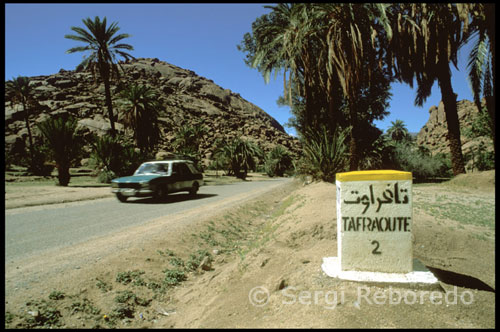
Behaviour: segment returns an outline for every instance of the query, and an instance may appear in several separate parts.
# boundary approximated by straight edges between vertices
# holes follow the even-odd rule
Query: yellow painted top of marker
[[[336,175],[336,180],[341,182],[356,181],[373,181],[396,180],[412,180],[412,173],[408,172],[393,170],[368,170],[366,171],[357,171],[338,173]]]

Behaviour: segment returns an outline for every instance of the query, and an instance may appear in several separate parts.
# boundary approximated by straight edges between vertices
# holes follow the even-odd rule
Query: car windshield
[[[169,164],[150,163],[146,163],[141,165],[138,169],[135,174],[139,174],[158,173],[168,173],[168,170]]]

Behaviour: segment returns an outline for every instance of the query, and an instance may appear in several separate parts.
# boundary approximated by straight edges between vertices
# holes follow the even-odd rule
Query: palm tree
[[[465,32],[469,32],[467,41],[477,38],[470,52],[468,65],[469,73],[469,79],[475,103],[480,113],[483,111],[481,103],[481,95],[483,95],[486,101],[486,108],[490,118],[489,124],[492,132],[493,143],[495,143],[495,4],[491,3],[487,4],[479,3],[470,3],[468,4],[458,4]],[[469,23],[470,15],[472,19]]]
[[[199,150],[199,146],[203,137],[203,135],[207,133],[208,129],[207,127],[200,123],[201,124],[193,124],[195,125],[186,124],[181,126],[176,130],[174,144],[175,148],[177,149],[179,153],[192,152],[196,152]]]
[[[456,5],[448,4],[429,4],[423,3],[409,4],[397,4],[390,7],[390,17],[393,34],[388,51],[388,57],[392,63],[391,66],[399,80],[408,83],[412,88],[414,77],[418,84],[415,105],[421,106],[430,94],[434,81],[437,80],[441,91],[448,129],[448,138],[450,146],[452,165],[454,175],[465,173],[464,161],[461,148],[460,131],[457,109],[456,96],[452,88],[451,81],[450,61],[457,67],[457,51],[464,41],[464,37],[461,23]]]
[[[272,12],[257,19],[252,25],[252,34],[245,34],[243,43],[238,46],[239,50],[248,52],[245,61],[250,66],[259,70],[264,77],[265,81],[269,81],[270,75],[274,72],[275,76],[282,72],[284,84],[284,96],[289,105],[292,106],[292,92],[305,99],[304,123],[311,124],[310,117],[318,110],[315,104],[314,91],[319,85],[319,80],[324,70],[318,64],[318,59],[325,55],[325,48],[321,36],[322,31],[316,26],[317,22],[311,19],[312,10],[310,4],[289,4],[281,3],[275,6],[263,6],[272,10]]]
[[[152,151],[158,142],[160,137],[160,131],[158,125],[158,111],[159,105],[156,94],[152,88],[148,86],[133,84],[124,89],[119,96],[125,99],[124,120],[124,125],[133,130],[135,140],[139,149],[143,152],[148,152]]]
[[[265,166],[267,174],[272,177],[276,175],[277,176],[282,177],[286,171],[292,168],[293,164],[292,156],[289,150],[280,145],[277,145],[266,155]]]
[[[30,112],[29,113],[30,106],[33,106],[35,101],[32,92],[30,85],[30,80],[28,77],[18,76],[18,77],[6,82],[5,91],[6,89],[6,99],[10,101],[11,105],[17,104],[21,104],[29,139],[30,163],[31,163],[30,168],[33,168],[34,160],[33,139],[29,122],[29,118]]]
[[[245,140],[237,137],[228,144],[224,145],[222,154],[223,154],[226,165],[229,170],[229,174],[232,174],[237,177],[244,180],[246,178],[248,171],[256,169],[256,158],[262,155],[261,149],[253,142],[249,140]]]
[[[404,139],[409,137],[409,133],[403,121],[401,120],[397,120],[395,121],[391,121],[391,125],[392,125],[389,129],[388,127],[387,134],[395,141],[400,142]]]
[[[131,36],[124,34],[115,35],[119,28],[116,22],[107,27],[106,17],[101,21],[97,15],[93,21],[89,18],[82,20],[88,31],[80,27],[70,27],[78,35],[65,35],[66,38],[86,43],[86,46],[80,46],[69,49],[65,53],[85,52],[90,50],[90,54],[77,66],[76,70],[85,69],[91,69],[94,74],[98,72],[101,79],[104,84],[106,102],[111,128],[111,135],[115,136],[115,126],[110,87],[110,79],[114,76],[119,76],[118,69],[116,63],[116,57],[121,56],[127,60],[135,58],[122,50],[132,51],[133,47],[127,44],[117,43],[123,39]]]
[[[359,110],[358,103],[363,85],[368,82],[376,69],[381,68],[382,64],[376,56],[380,57],[380,49],[379,44],[381,39],[376,38],[384,28],[390,36],[391,31],[384,13],[386,5],[382,4],[342,3],[322,3],[315,6],[320,18],[325,20],[328,27],[326,38],[328,49],[328,60],[327,64],[328,82],[338,81],[341,85],[344,97],[347,101],[349,112],[349,120],[351,128],[349,148],[350,148],[350,171],[357,170],[359,166],[360,155],[359,146],[359,138],[362,134],[359,129]]]
[[[56,118],[50,118],[42,122],[37,125],[45,140],[45,144],[49,148],[50,154],[56,164],[58,171],[58,180],[60,186],[67,186],[70,180],[70,175],[69,170],[72,163],[80,154],[81,150],[81,141],[78,135],[76,134],[77,120],[71,117],[67,117],[60,116]]]

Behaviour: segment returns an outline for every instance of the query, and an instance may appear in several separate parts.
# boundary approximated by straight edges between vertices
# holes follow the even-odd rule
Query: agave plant
[[[342,130],[336,129],[332,134],[325,126],[318,132],[309,131],[306,136],[304,144],[304,155],[302,167],[302,171],[311,174],[314,178],[329,182],[334,182],[336,173],[345,170],[347,157],[346,152],[347,148],[345,140],[350,128]]]

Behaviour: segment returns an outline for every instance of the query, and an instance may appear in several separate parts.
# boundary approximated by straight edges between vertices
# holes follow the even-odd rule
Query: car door
[[[182,188],[180,189],[187,189],[191,188],[192,182],[191,175],[192,175],[189,169],[185,163],[179,163],[179,171],[181,175]]]
[[[183,182],[182,172],[180,167],[180,163],[175,162],[173,163],[172,164],[172,176],[171,174],[172,180],[172,185],[171,183],[172,190],[170,191],[178,191],[182,189],[183,185],[182,180]]]

